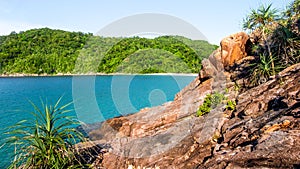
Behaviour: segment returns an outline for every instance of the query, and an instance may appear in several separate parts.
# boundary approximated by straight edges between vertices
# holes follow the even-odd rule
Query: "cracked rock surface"
[[[226,53],[226,62],[234,60],[235,65],[224,71],[222,57],[222,49],[219,49],[204,61],[203,68],[200,72],[198,77],[180,92],[176,96],[173,102],[169,102],[157,107],[143,109],[138,113],[123,117],[119,117],[108,120],[89,132],[89,136],[93,141],[93,145],[103,150],[98,153],[99,159],[93,163],[93,167],[113,169],[120,168],[182,168],[186,169],[193,168],[223,168],[227,169],[236,168],[300,168],[300,64],[293,65],[261,85],[254,87],[245,87],[249,83],[243,71],[252,60],[244,56],[238,61],[231,59],[230,52]],[[225,94],[228,99],[235,100],[237,104],[234,111],[226,110],[224,105],[219,105],[209,113],[201,117],[195,116],[197,110],[204,101],[205,96],[215,91],[221,92],[227,90]],[[245,55],[246,38],[239,38],[242,40],[238,44]],[[236,85],[240,86],[240,89],[236,90]],[[236,44],[238,38],[234,38]],[[226,50],[231,49],[226,46]],[[241,36],[240,32],[237,36]]]

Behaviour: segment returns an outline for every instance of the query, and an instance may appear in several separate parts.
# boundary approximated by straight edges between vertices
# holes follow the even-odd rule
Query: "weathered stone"
[[[235,63],[235,62],[240,60],[248,55],[247,53],[249,49],[248,50],[249,44],[250,42],[249,37],[246,33],[242,32],[239,32],[223,39],[220,44],[221,46],[221,62],[223,63],[224,67],[231,66]]]
[[[221,49],[215,52],[205,61],[199,77],[177,94],[173,102],[168,102],[161,106],[144,109],[137,113],[123,117],[114,118],[102,123],[100,128],[92,130],[89,135],[95,143],[108,145],[105,150],[100,152],[101,162],[93,165],[96,167],[111,168],[158,168],[238,168],[299,168],[300,159],[300,64],[294,65],[280,72],[276,78],[271,79],[265,83],[253,88],[245,88],[241,85],[238,93],[233,89],[235,84],[228,79],[242,80],[240,84],[245,84],[246,77],[241,76],[249,63],[252,59],[243,58],[246,51],[247,38],[242,32],[223,42],[222,56],[226,57],[219,58]],[[206,95],[215,91],[225,90],[229,86],[227,97],[236,100],[237,104],[235,111],[224,110],[225,105],[221,105],[202,117],[195,117],[195,113],[203,102]],[[221,62],[227,65],[236,64],[232,72],[224,72]],[[231,48],[223,47],[227,45]]]

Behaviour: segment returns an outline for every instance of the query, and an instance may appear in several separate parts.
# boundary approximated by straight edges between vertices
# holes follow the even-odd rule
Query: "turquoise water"
[[[6,139],[3,130],[7,127],[13,125],[18,121],[31,118],[30,111],[33,110],[29,100],[39,105],[41,99],[51,104],[55,103],[59,97],[63,96],[63,103],[73,102],[73,104],[69,107],[75,111],[70,112],[84,123],[93,123],[102,121],[114,117],[134,113],[143,108],[155,106],[174,99],[175,94],[192,81],[196,77],[192,76],[171,76],[149,75],[125,75],[111,76],[86,76],[52,77],[26,77],[4,78],[0,78],[0,140]],[[1,143],[0,146],[0,168],[5,168],[11,159],[12,149],[7,150],[6,146]]]

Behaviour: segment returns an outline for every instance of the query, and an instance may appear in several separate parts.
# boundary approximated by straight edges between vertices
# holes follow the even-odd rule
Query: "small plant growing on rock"
[[[202,116],[210,112],[211,110],[211,104],[212,106],[211,100],[212,96],[213,95],[210,94],[206,95],[206,96],[203,103],[199,108],[197,112],[197,116]]]
[[[236,106],[236,102],[233,100],[229,100],[227,103],[226,108],[227,110],[231,110],[231,111],[235,110]]]
[[[258,62],[252,65],[253,67],[251,71],[251,76],[250,78],[252,85],[259,85],[264,83],[269,80],[269,78],[270,76],[275,75],[274,72],[277,73],[282,68],[279,66],[275,65],[273,69],[270,63],[275,62],[274,58],[270,58],[270,57],[264,55],[260,55]]]
[[[242,88],[241,87],[235,80],[234,85],[234,91],[238,91]]]
[[[206,96],[203,103],[199,108],[196,114],[198,115],[196,116],[202,116],[208,113],[213,109],[215,108],[225,100],[227,98],[224,95],[224,94],[218,92],[214,92],[216,93],[206,95]]]

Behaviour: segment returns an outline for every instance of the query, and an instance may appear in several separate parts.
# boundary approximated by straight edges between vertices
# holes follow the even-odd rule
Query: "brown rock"
[[[279,124],[274,124],[274,125],[268,128],[265,132],[266,133],[270,133],[275,131],[281,128]]]
[[[239,62],[244,58],[246,58],[248,54],[249,48],[251,44],[249,37],[246,33],[242,32],[240,32],[223,39],[220,44],[221,46],[210,55],[208,59],[206,59],[202,60],[202,68],[199,73],[199,77],[200,81],[204,81],[210,78],[215,78],[221,75],[225,78],[230,78],[226,74],[223,68],[227,68],[232,66],[236,63],[240,64]]]
[[[248,48],[250,42],[249,37],[246,33],[242,32],[239,32],[223,39],[220,44],[221,46],[221,61],[224,65],[224,67],[231,66],[237,61],[238,61],[247,56]]]
[[[168,102],[161,106],[145,109],[137,113],[124,117],[120,117],[108,120],[97,129],[91,131],[90,136],[95,142],[107,145],[106,151],[101,151],[101,164],[94,165],[95,167],[112,168],[126,168],[130,166],[137,168],[193,168],[298,168],[300,163],[300,92],[300,64],[293,65],[278,74],[278,76],[259,86],[240,90],[238,96],[233,89],[226,94],[228,98],[236,100],[237,104],[236,108],[230,115],[224,116],[224,106],[218,106],[202,117],[195,117],[195,113],[203,102],[206,95],[216,90],[224,89],[227,85],[232,86],[232,82],[228,82],[226,76],[233,76],[230,74],[225,76],[222,72],[223,63],[228,66],[234,63],[238,64],[240,59],[246,55],[246,37],[243,33],[239,33],[223,41],[222,51],[221,63],[219,59],[221,48],[214,52],[204,63],[202,73],[190,84],[177,94],[173,102]],[[241,77],[235,76],[241,80],[246,80]]]

